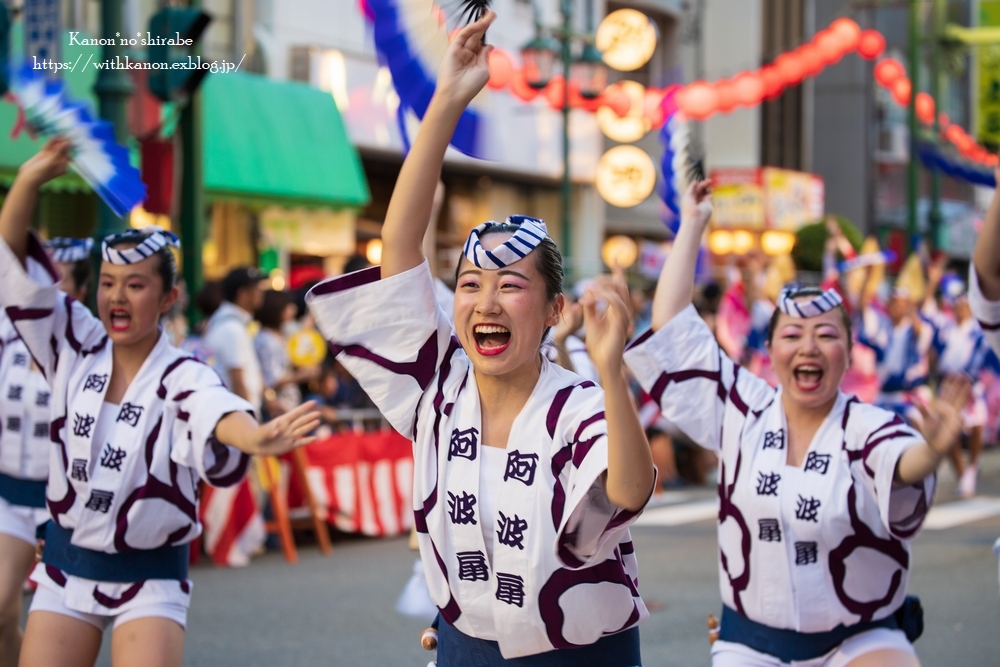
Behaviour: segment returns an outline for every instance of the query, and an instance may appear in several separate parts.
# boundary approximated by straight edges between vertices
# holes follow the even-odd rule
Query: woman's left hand
[[[971,387],[971,381],[965,376],[952,375],[947,377],[939,385],[936,399],[930,406],[924,406],[918,403],[917,406],[923,417],[922,433],[927,443],[935,453],[943,457],[958,442],[963,426],[962,414],[968,403]]]
[[[603,375],[611,373],[620,373],[622,366],[622,355],[632,323],[632,314],[628,290],[623,274],[615,277],[601,276],[596,279],[579,302],[583,308],[586,334],[586,347],[599,372]]]
[[[307,445],[314,441],[315,437],[306,436],[320,425],[320,413],[314,409],[316,405],[315,401],[309,401],[264,424],[258,426],[252,438],[252,445],[253,453],[259,455],[279,455],[287,452],[297,447]]]

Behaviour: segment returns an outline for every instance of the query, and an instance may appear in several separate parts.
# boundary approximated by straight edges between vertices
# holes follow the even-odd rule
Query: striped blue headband
[[[790,316],[798,318],[809,318],[818,316],[835,308],[843,303],[841,295],[834,289],[828,289],[808,301],[796,301],[796,295],[804,291],[802,287],[785,287],[777,299],[777,308],[782,312]]]
[[[481,224],[471,231],[463,250],[465,257],[477,267],[482,269],[497,270],[519,261],[533,250],[548,236],[546,226],[542,220],[522,215],[513,215],[508,217],[505,224],[518,226],[512,237],[492,250],[487,250],[481,245],[480,236],[492,226],[504,224],[492,221]]]
[[[53,261],[57,263],[72,263],[83,260],[88,259],[93,247],[93,239],[89,238],[79,239],[62,237],[58,237],[47,241],[44,245],[48,251]]]
[[[182,247],[176,235],[157,226],[151,225],[141,229],[131,229],[124,232],[106,237],[102,244],[102,256],[105,261],[117,265],[125,265],[139,262],[149,257],[164,247],[169,246],[176,248]],[[134,241],[138,244],[132,248],[121,249],[111,246],[122,240]]]

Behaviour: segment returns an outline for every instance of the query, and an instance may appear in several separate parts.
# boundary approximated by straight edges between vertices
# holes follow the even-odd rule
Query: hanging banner
[[[45,68],[49,76],[57,76],[60,70],[43,66],[43,61],[54,62],[61,62],[61,50],[60,38],[62,33],[60,17],[61,4],[60,0],[25,0],[23,8],[25,60],[37,69]]]

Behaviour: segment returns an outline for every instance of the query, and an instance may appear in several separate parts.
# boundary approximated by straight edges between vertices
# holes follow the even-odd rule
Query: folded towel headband
[[[173,233],[152,225],[141,229],[133,229],[106,237],[102,244],[102,256],[105,261],[117,265],[126,265],[139,262],[147,258],[166,246],[181,248],[179,238]],[[131,248],[121,249],[115,248],[110,245],[122,239],[135,240],[138,244]]]
[[[480,269],[497,270],[517,262],[533,250],[548,236],[546,226],[542,220],[522,215],[512,215],[506,219],[506,224],[519,226],[512,237],[492,250],[487,250],[481,245],[480,236],[492,226],[503,224],[493,221],[483,223],[472,230],[463,249],[464,256]]]
[[[58,237],[50,240],[44,244],[54,262],[59,263],[72,263],[83,260],[88,259],[93,247],[93,239],[89,238],[79,239],[62,237]]]
[[[798,318],[809,318],[818,316],[835,308],[843,303],[841,295],[834,289],[828,289],[809,301],[796,300],[796,293],[801,292],[803,288],[795,287],[786,287],[780,294],[777,301],[777,308],[786,314]]]

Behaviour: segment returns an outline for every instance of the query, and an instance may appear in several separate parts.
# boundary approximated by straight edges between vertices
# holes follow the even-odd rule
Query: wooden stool
[[[289,459],[293,476],[302,491],[308,516],[293,520],[293,524],[296,528],[309,529],[313,531],[321,551],[324,555],[328,555],[332,552],[332,548],[328,526],[326,522],[320,515],[319,509],[311,490],[306,474],[307,464],[307,457],[302,448],[297,448],[291,452]]]
[[[276,457],[270,456],[257,457],[257,472],[262,486],[269,496],[273,519],[265,521],[265,529],[268,534],[277,534],[286,560],[293,565],[298,562],[297,552],[292,534],[288,512],[287,501],[280,482],[281,478],[279,461]]]

